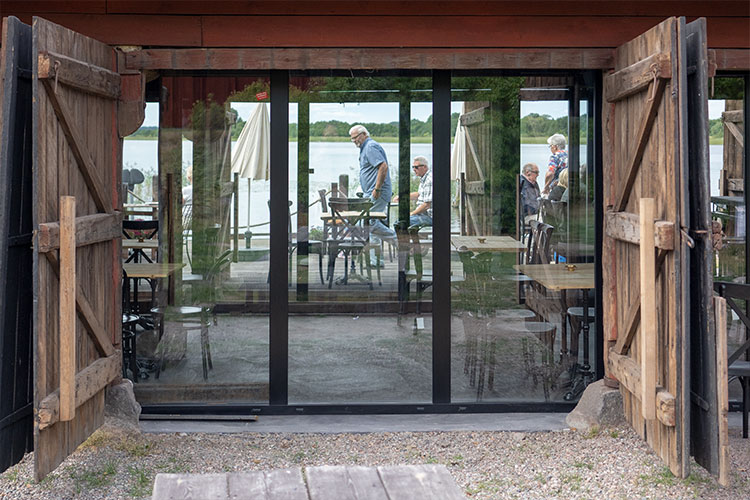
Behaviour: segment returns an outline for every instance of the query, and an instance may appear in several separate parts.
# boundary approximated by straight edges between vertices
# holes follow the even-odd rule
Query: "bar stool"
[[[122,343],[123,365],[123,378],[128,378],[128,366],[132,375],[133,382],[138,382],[138,369],[136,357],[136,325],[140,319],[138,315],[126,313],[122,315]]]
[[[190,331],[200,331],[200,336],[203,379],[207,381],[209,369],[213,369],[208,332],[210,311],[209,307],[187,306],[170,306],[166,307],[155,307],[150,310],[159,326],[159,358],[156,365],[156,378],[159,378],[167,353],[171,345],[179,341],[179,333],[186,334]],[[179,325],[178,332],[174,333],[170,332],[165,339],[164,330],[165,321],[173,322]]]

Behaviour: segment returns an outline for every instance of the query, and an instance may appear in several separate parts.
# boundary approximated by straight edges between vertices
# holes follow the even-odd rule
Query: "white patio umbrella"
[[[464,173],[466,168],[466,157],[465,134],[464,128],[459,121],[457,125],[454,139],[453,148],[451,154],[451,179],[460,180],[461,173]]]
[[[247,211],[248,231],[250,224],[250,193],[252,180],[269,180],[270,176],[270,119],[266,103],[259,103],[245,124],[236,143],[231,162],[232,173],[238,173],[240,177],[248,179],[248,202]]]

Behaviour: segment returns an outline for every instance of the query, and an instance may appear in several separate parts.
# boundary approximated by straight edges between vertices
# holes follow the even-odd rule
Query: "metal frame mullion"
[[[288,284],[287,259],[288,237],[288,132],[289,110],[289,73],[285,70],[272,70],[270,75],[271,101],[270,124],[271,128],[270,149],[270,244],[269,323],[269,404],[274,405],[288,405]]]
[[[450,169],[450,150],[451,74],[450,70],[434,70],[433,75],[433,264],[433,306],[432,310],[433,328],[433,361],[432,366],[433,404],[450,403],[451,395],[451,331],[450,327],[451,313],[450,264],[450,192],[451,188]]]

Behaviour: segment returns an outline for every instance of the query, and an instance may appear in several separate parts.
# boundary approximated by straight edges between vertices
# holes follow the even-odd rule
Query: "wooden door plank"
[[[605,216],[606,218],[606,235],[612,238],[637,245],[640,243],[639,220],[638,215],[625,212],[616,212],[608,211]],[[654,239],[655,246],[660,249],[671,250],[675,249],[675,227],[673,222],[660,220],[654,222],[654,226],[655,230]]]
[[[648,107],[644,112],[643,116],[640,122],[641,125],[635,140],[632,151],[629,156],[628,164],[626,172],[625,181],[620,190],[615,207],[615,211],[620,212],[624,211],[637,174],[640,166],[657,112],[668,80],[657,78],[655,84],[655,89],[649,103]]]
[[[471,134],[469,126],[465,127],[465,131],[468,147],[469,145],[469,150],[474,160],[474,164],[479,177],[479,180],[483,182],[486,180],[485,177],[482,164],[474,145],[474,140]]]
[[[110,356],[99,359],[91,364],[75,375],[75,386],[74,390],[75,398],[75,407],[79,408],[96,394],[104,388],[121,373],[121,351],[116,351]],[[41,431],[60,421],[60,395],[59,390],[48,394],[38,405],[37,416],[38,427]]]
[[[80,284],[79,283],[77,292],[75,296],[76,304],[76,309],[82,322],[86,330],[92,338],[99,353],[103,355],[108,356],[114,352],[114,348],[110,339],[107,337],[106,330],[103,325],[98,319],[94,309],[84,294]],[[55,275],[59,277],[59,261],[54,252],[49,252],[44,254],[49,262]]]
[[[615,102],[637,93],[647,88],[655,78],[660,78],[671,79],[671,58],[669,53],[657,53],[605,77],[604,88],[605,99],[609,102]]]
[[[465,498],[462,491],[458,487],[444,465],[431,465],[393,466],[382,466],[377,469],[390,500],[410,500],[416,498],[428,498],[438,500],[452,500]]]
[[[98,211],[110,214],[114,212],[95,165],[77,125],[73,121],[73,115],[65,101],[58,98],[54,88],[54,83],[49,80],[41,80],[46,90],[47,95],[65,135],[69,145],[78,165],[79,169],[85,180]]]
[[[60,385],[60,421],[71,421],[75,416],[76,346],[76,309],[75,304],[76,280],[75,212],[76,208],[75,197],[63,196],[60,201],[60,247],[59,314],[60,333],[59,350]]]
[[[38,79],[52,79],[56,85],[60,83],[70,86],[80,91],[110,99],[117,99],[120,94],[120,75],[112,71],[59,54],[52,52],[40,52],[38,56]]]
[[[650,198],[640,198],[640,212],[641,242],[640,246],[641,308],[641,367],[642,373],[641,396],[642,414],[645,419],[652,420],[656,418],[656,408],[655,403],[657,376],[657,341],[656,284],[654,238],[654,200]]]
[[[727,328],[727,317],[726,302],[723,297],[714,297],[714,308],[716,331],[716,359],[717,371],[716,376],[718,403],[719,461],[719,483],[725,486],[729,486],[730,480],[730,468],[731,464],[729,454],[728,419],[729,404],[728,397],[728,369]]]
[[[112,214],[98,214],[76,217],[76,246],[79,247],[116,239],[121,236],[122,226],[122,215],[119,211]],[[60,227],[58,222],[40,223],[37,235],[37,252],[49,252],[59,248],[59,237]]]

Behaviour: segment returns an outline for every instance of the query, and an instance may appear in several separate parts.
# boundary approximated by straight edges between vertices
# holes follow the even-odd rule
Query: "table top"
[[[575,263],[575,270],[569,271],[565,263],[560,264],[544,264],[514,265],[513,267],[549,290],[590,289],[594,288],[594,263]]]
[[[369,212],[369,215],[363,215],[363,218],[369,217],[371,219],[386,219],[388,215],[384,212]],[[339,213],[342,217],[349,218],[356,218],[363,214],[359,211],[343,211]],[[321,219],[326,221],[334,218],[330,212],[321,214]]]
[[[123,263],[123,269],[127,274],[129,278],[147,278],[149,279],[166,278],[187,265],[183,263]]]
[[[137,239],[132,239],[122,238],[122,248],[141,249],[158,249],[158,240],[152,239],[145,240],[141,241]]]
[[[232,498],[255,498],[259,499],[282,498],[290,500],[312,500],[330,498],[426,498],[438,500],[449,500],[466,498],[444,465],[426,464],[370,467],[360,466],[318,466],[305,468],[306,482],[303,477],[301,468],[206,474],[157,474],[154,484],[152,500],[164,500],[178,498],[187,498],[186,492],[190,493],[189,498],[210,498],[221,500]]]
[[[141,203],[127,203],[123,204],[124,209],[125,208],[158,208],[159,203],[157,202],[143,202]]]
[[[525,250],[526,246],[522,242],[517,240],[510,236],[451,236],[452,245],[458,250],[467,250],[475,252],[519,252]]]

